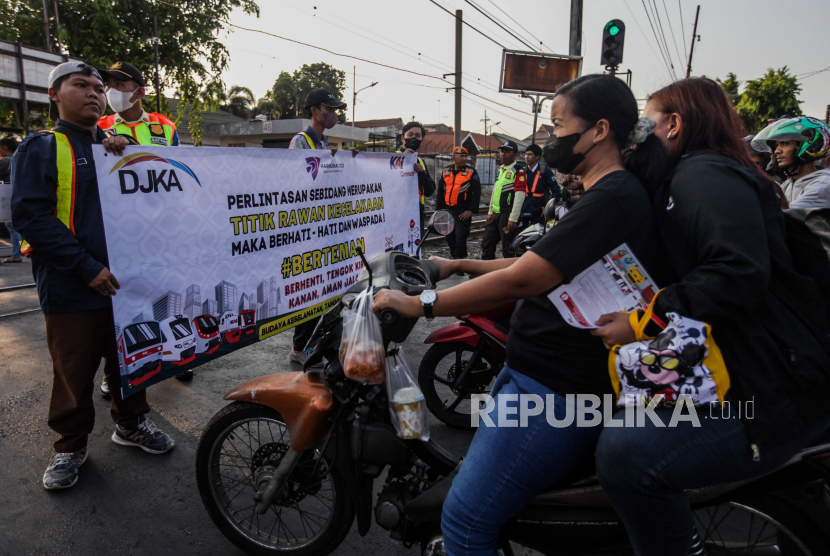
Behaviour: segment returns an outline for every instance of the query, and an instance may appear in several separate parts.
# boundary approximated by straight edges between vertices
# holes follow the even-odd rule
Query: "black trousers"
[[[293,347],[295,351],[300,351],[304,350],[306,345],[311,338],[314,331],[320,318],[320,316],[309,321],[299,324],[294,328]]]
[[[510,258],[511,256],[508,251],[510,244],[519,232],[518,227],[515,231],[507,233],[504,230],[508,225],[510,213],[508,208],[508,211],[494,216],[489,223],[485,225],[485,231],[483,236],[481,245],[482,251],[482,260],[491,260],[495,259],[496,249],[497,244],[501,241],[502,245],[502,253],[504,258]]]
[[[470,231],[472,220],[472,216],[466,222],[460,219],[458,214],[453,213],[455,224],[453,232],[445,237],[450,251],[451,258],[456,259],[462,259],[466,258],[468,254],[467,247],[467,239]]]

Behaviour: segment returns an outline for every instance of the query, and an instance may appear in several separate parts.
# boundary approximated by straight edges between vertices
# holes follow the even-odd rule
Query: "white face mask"
[[[115,113],[121,113],[131,108],[138,100],[130,102],[130,98],[134,95],[137,90],[130,92],[121,92],[111,87],[106,94],[109,105]]]

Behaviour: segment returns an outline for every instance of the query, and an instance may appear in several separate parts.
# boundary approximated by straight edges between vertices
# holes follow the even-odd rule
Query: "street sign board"
[[[48,76],[55,66],[68,61],[82,62],[84,60],[26,46],[8,41],[0,40],[0,98],[6,98],[44,104],[49,104],[48,90]]]
[[[499,90],[500,92],[553,94],[562,85],[580,76],[582,67],[582,57],[533,52],[510,50],[504,49],[503,54]]]

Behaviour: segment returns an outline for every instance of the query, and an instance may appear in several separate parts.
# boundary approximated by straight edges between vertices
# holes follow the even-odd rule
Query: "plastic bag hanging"
[[[370,287],[359,294],[352,304],[352,309],[344,310],[343,327],[340,354],[345,375],[349,378],[366,384],[379,384],[383,381],[386,368],[385,353],[379,321],[372,311],[373,294]],[[352,315],[346,316],[347,312]]]
[[[386,382],[391,420],[399,437],[405,440],[418,439],[425,441],[429,440],[430,434],[427,409],[424,397],[407,362],[402,348],[398,347],[389,351],[386,364]]]

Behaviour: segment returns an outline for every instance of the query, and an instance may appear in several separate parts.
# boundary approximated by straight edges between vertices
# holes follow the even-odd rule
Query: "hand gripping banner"
[[[123,156],[113,156],[97,145],[94,153],[111,270],[122,286],[112,301],[124,397],[160,381],[274,335],[321,315],[354,283],[363,266],[356,250],[360,247],[369,259],[391,249],[415,253],[419,239],[418,179],[414,171],[415,155],[363,153],[352,159],[351,153],[305,150],[128,146]]]

